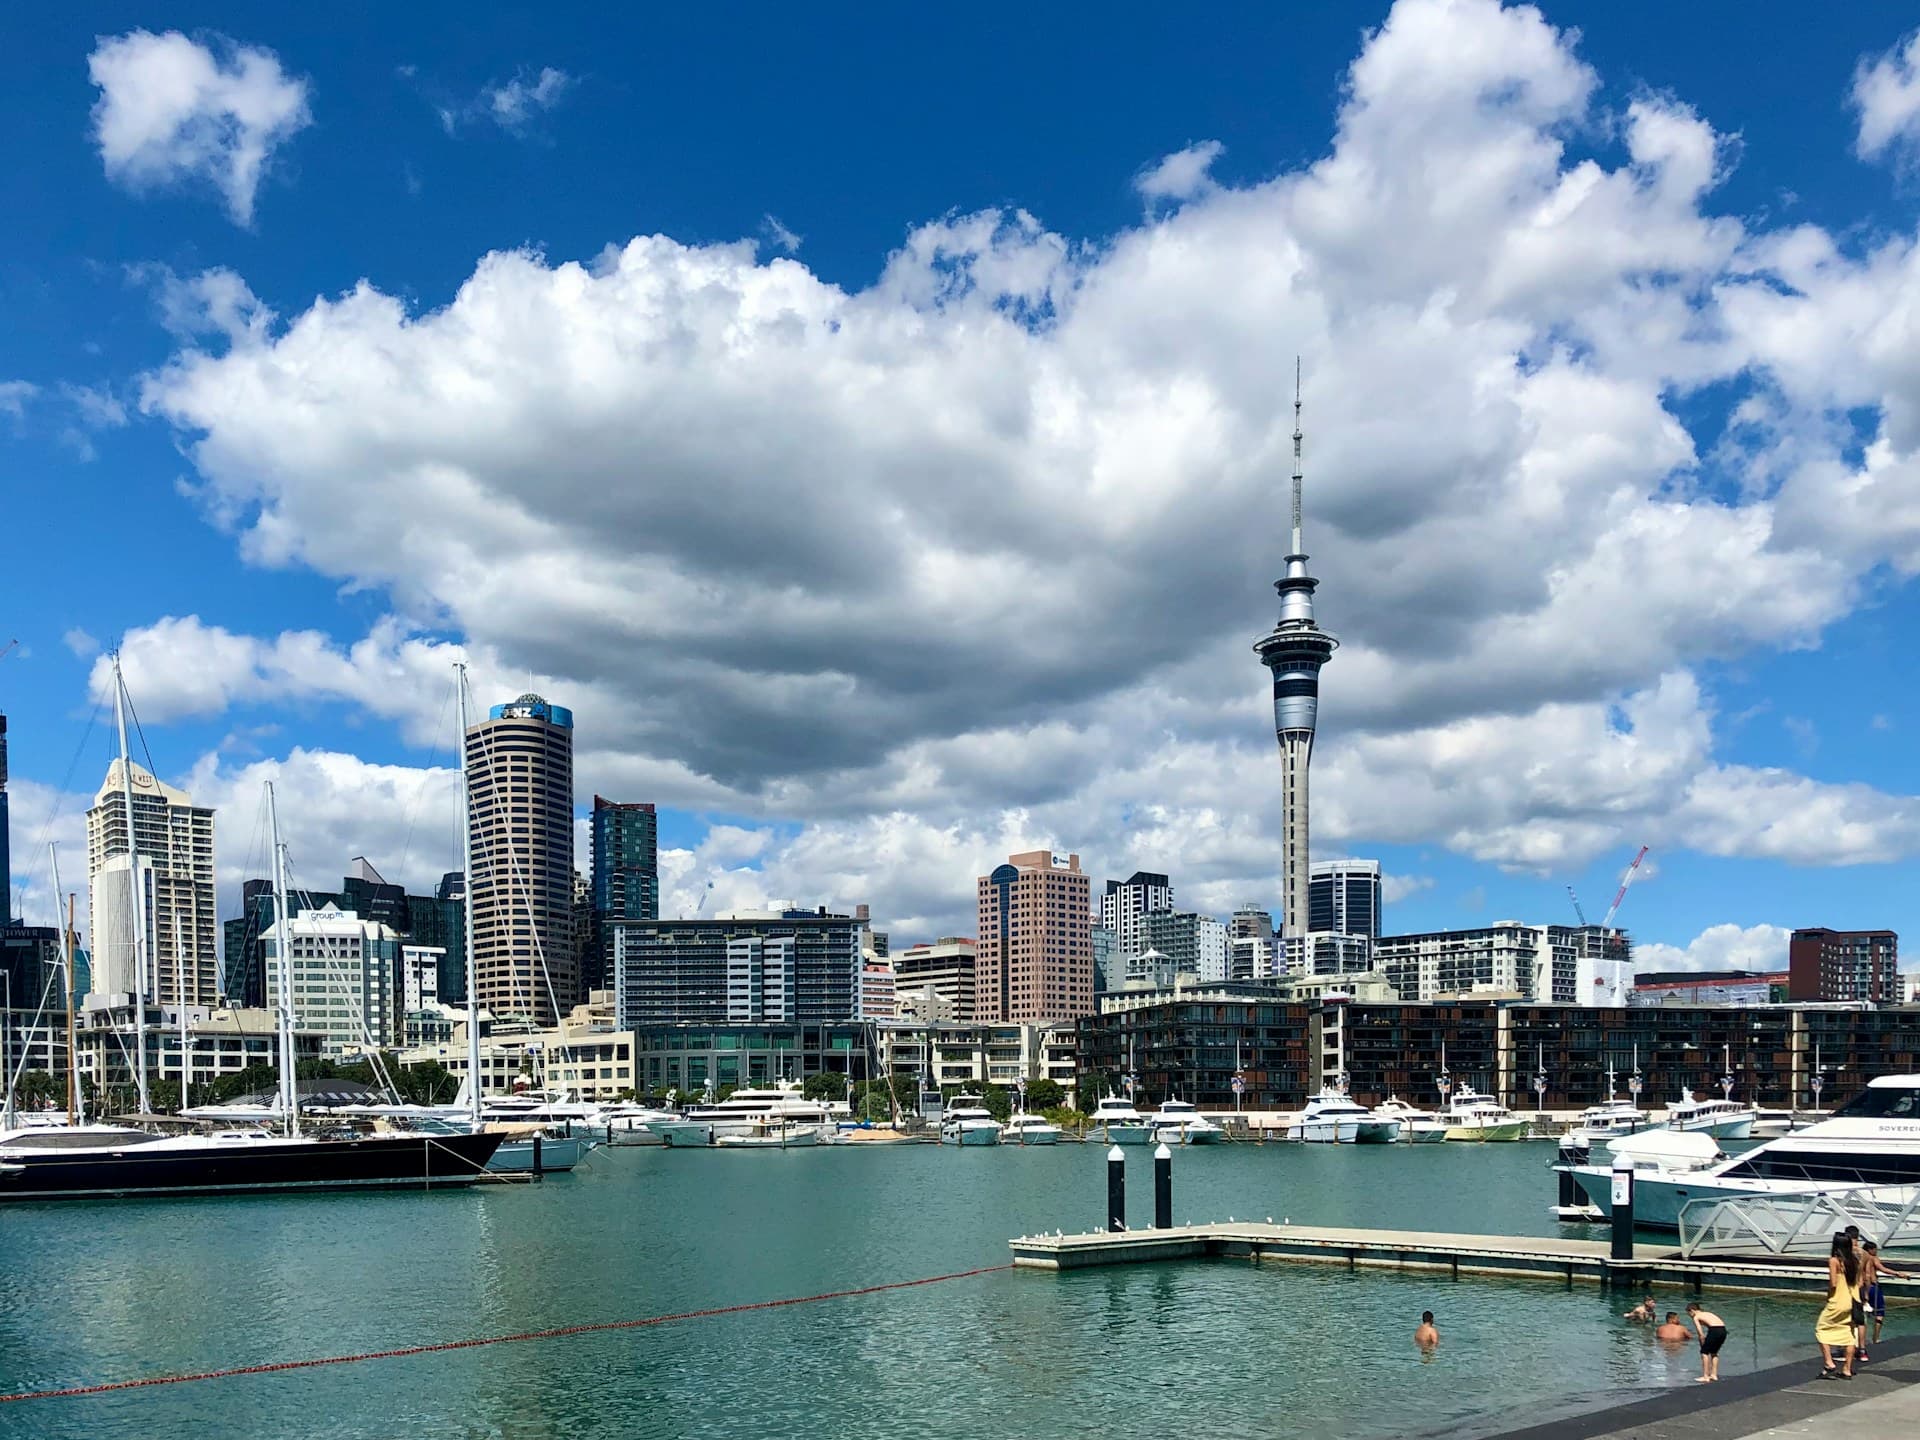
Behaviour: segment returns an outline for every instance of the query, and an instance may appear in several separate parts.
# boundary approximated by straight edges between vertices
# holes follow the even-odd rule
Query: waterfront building
[[[1513,920],[1477,928],[1380,937],[1374,942],[1372,964],[1384,972],[1403,1001],[1435,1001],[1447,998],[1504,995],[1568,1004],[1625,1004],[1631,986],[1630,949],[1625,932],[1593,926],[1531,926]]]
[[[149,971],[143,991],[150,1001],[210,1008],[220,1004],[224,991],[215,903],[213,810],[193,805],[190,794],[161,782],[141,766],[114,760],[87,816],[91,952],[94,962],[92,1001],[98,1005],[131,1004],[135,988],[135,916],[127,795],[131,790],[133,839],[140,863],[139,893],[145,909],[140,929]]]
[[[784,1080],[798,1082],[815,1073],[844,1073],[853,1083],[876,1078],[872,1024],[849,1020],[834,1024],[658,1025],[639,1027],[632,1031],[637,1090],[655,1096],[671,1089],[683,1095],[704,1093],[710,1084],[716,1093],[743,1086],[762,1087]]]
[[[1366,935],[1311,931],[1304,934],[1285,937],[1278,942],[1284,959],[1279,972],[1284,976],[1334,976],[1369,973],[1374,967],[1373,940]]]
[[[1077,853],[1063,858],[1044,850],[1016,854],[977,883],[979,1018],[997,1021],[1028,1021],[1070,1018],[1092,1010],[1092,963],[1089,878],[1081,869]]]
[[[0,1055],[4,1060],[8,1078],[42,1070],[55,1079],[59,1099],[48,1109],[64,1111],[67,1078],[69,1067],[66,1011],[16,1005],[12,1010],[0,1009]]]
[[[1158,911],[1146,914],[1144,926],[1148,947],[1164,954],[1176,973],[1195,975],[1204,982],[1228,979],[1227,926],[1217,919],[1193,912]]]
[[[145,1027],[149,1079],[179,1084],[184,1070],[196,1088],[253,1066],[271,1067],[278,1063],[277,1017],[272,1010],[248,1007],[188,1008],[186,1063],[183,1067],[178,1010],[150,1005]],[[110,1011],[91,1007],[79,1018],[76,1039],[80,1072],[92,1095],[106,1091],[110,1107],[127,1108],[133,1103],[135,1038],[131,1006]],[[300,1021],[293,1035],[295,1063],[320,1060],[323,1036]]]
[[[1301,403],[1297,376],[1294,415],[1290,547],[1283,577],[1274,584],[1281,600],[1277,624],[1253,647],[1272,674],[1275,726],[1282,762],[1282,827],[1283,935],[1290,937],[1309,930],[1309,766],[1317,719],[1319,672],[1337,647],[1337,639],[1320,629],[1314,617],[1314,594],[1318,582],[1308,574],[1303,532]]]
[[[1068,1093],[1066,1103],[1072,1106],[1078,1078],[1076,1026],[1071,1022],[1052,1024],[996,1024],[926,1021],[885,1023],[876,1028],[880,1073],[916,1077],[936,1088],[975,1087],[991,1083],[1014,1089],[1021,1079],[1052,1079]]]
[[[854,916],[816,911],[741,912],[694,920],[654,921],[614,920],[615,992],[621,1029],[687,1022],[778,1022],[825,1023],[854,1020],[859,1007],[860,927]]]
[[[395,930],[329,904],[316,908],[303,908],[288,919],[293,1014],[297,1025],[321,1035],[323,1055],[334,1058],[392,1046],[398,1035],[395,1005],[401,946]],[[267,1009],[277,1011],[282,1007],[278,925],[270,925],[263,933]]]
[[[1818,927],[1794,929],[1789,940],[1789,998],[1798,1001],[1864,1001],[1894,1003],[1899,1001],[1897,934],[1890,930],[1836,931]]]
[[[1099,926],[1112,934],[1116,964],[1113,974],[1124,977],[1129,959],[1150,947],[1146,932],[1146,916],[1172,909],[1173,887],[1164,873],[1137,871],[1125,881],[1107,880],[1100,902]]]
[[[501,1095],[524,1089],[564,1090],[589,1103],[610,1101],[637,1093],[634,1034],[617,1029],[613,991],[601,990],[570,1010],[558,1026],[547,1027],[481,1010],[480,1094]],[[438,1005],[407,1017],[408,1044],[396,1057],[403,1069],[437,1061],[459,1082],[466,1080],[470,1062],[466,1011]]]
[[[892,1019],[896,1012],[896,975],[891,965],[884,961],[865,961],[861,970],[857,1019],[869,1021]]]
[[[473,872],[467,881],[474,942],[474,967],[480,1002],[496,1011],[531,1015],[550,1027],[577,1000],[578,974],[573,915],[573,718],[570,711],[531,693],[490,709],[488,719],[471,727],[464,738]]]
[[[1309,875],[1308,930],[1378,938],[1382,929],[1382,879],[1380,862],[1371,860],[1340,859],[1312,862]]]
[[[1718,971],[1637,972],[1627,1003],[1636,1007],[1653,1006],[1762,1005],[1789,1000],[1789,971],[1765,972],[1730,969]]]
[[[1770,1107],[1812,1106],[1814,1075],[1822,1076],[1821,1106],[1843,1103],[1874,1076],[1920,1070],[1920,1028],[1909,1010],[1851,1005],[1591,1007],[1477,1000],[1430,1004],[1383,1003],[1362,999],[1282,1000],[1273,987],[1235,983],[1173,993],[1106,998],[1102,1014],[1079,1021],[1079,1058],[1089,1084],[1123,1072],[1129,1058],[1148,1099],[1176,1093],[1208,1109],[1233,1109],[1232,1078],[1236,1064],[1247,1074],[1246,1109],[1295,1109],[1330,1076],[1329,1056],[1337,1056],[1357,1100],[1370,1105],[1393,1095],[1428,1109],[1439,1104],[1442,1073],[1522,1110],[1578,1110],[1605,1100],[1610,1067],[1620,1094],[1636,1064],[1643,1079],[1642,1105],[1662,1107],[1685,1089],[1717,1096],[1722,1075],[1733,1076],[1735,1098]],[[1533,1088],[1536,1074],[1548,1081],[1543,1098]]]
[[[594,795],[590,820],[592,881],[591,892],[595,954],[592,975],[583,975],[583,983],[590,989],[605,985],[613,967],[613,936],[608,921],[615,919],[658,920],[659,916],[658,833],[656,806],[645,802],[616,802]]]

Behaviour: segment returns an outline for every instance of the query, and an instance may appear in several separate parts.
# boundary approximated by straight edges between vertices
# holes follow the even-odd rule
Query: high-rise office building
[[[1172,910],[1173,888],[1166,874],[1137,871],[1125,881],[1108,880],[1101,898],[1100,925],[1114,935],[1114,957],[1118,972],[1124,973],[1127,960],[1148,948],[1145,924],[1147,914]]]
[[[131,789],[134,843],[140,867],[138,892],[146,915],[138,936],[144,943],[146,974],[141,990],[149,1002],[214,1007],[223,997],[220,931],[215,918],[214,811],[193,805],[189,794],[163,783],[137,764],[125,773],[116,758],[87,816],[93,994],[100,997],[135,994],[135,889],[128,842],[127,790]]]
[[[1275,930],[1271,913],[1257,902],[1244,900],[1235,911],[1229,924],[1228,943],[1228,978],[1235,980],[1268,979],[1276,974]]]
[[[1893,1003],[1899,1002],[1897,934],[1890,930],[1835,931],[1818,926],[1793,930],[1789,943],[1789,998],[1796,1001],[1867,1001]]]
[[[861,963],[859,923],[851,916],[828,913],[823,907],[813,911],[744,912],[694,920],[612,920],[616,1016],[619,1029],[681,1022],[822,1024],[853,1020],[859,1011]]]
[[[396,1011],[401,945],[393,929],[328,903],[316,908],[303,908],[287,919],[294,1022],[299,1030],[321,1034],[323,1055],[332,1058],[395,1045],[399,1039]],[[278,924],[270,924],[263,934],[267,1007],[276,1010],[281,1007]]]
[[[910,1009],[917,1020],[971,1022],[977,1018],[978,980],[978,944],[971,938],[943,937],[933,942],[914,945],[893,959],[896,1010]]]
[[[1378,938],[1381,932],[1382,906],[1382,879],[1379,861],[1346,859],[1314,862],[1310,866],[1307,930]]]
[[[1090,878],[1081,870],[1077,853],[1063,858],[1044,850],[1016,854],[977,883],[980,1018],[997,1022],[1070,1019],[1093,1012]]]
[[[498,1015],[526,1015],[542,1026],[555,1026],[577,1001],[578,974],[573,915],[573,719],[570,711],[531,693],[492,708],[487,720],[473,726],[464,737],[471,820],[472,873],[469,884],[478,1002]]]
[[[1291,546],[1283,578],[1274,584],[1281,600],[1277,625],[1253,647],[1272,674],[1276,734],[1282,758],[1282,828],[1283,936],[1305,935],[1309,928],[1309,764],[1316,726],[1319,673],[1339,642],[1316,625],[1313,598],[1318,582],[1307,573],[1303,539],[1301,402],[1296,378],[1294,457],[1291,493]]]
[[[656,809],[652,803],[611,801],[595,794],[591,816],[591,902],[594,924],[595,974],[583,975],[583,985],[590,990],[604,984],[612,969],[612,931],[607,922],[613,918],[651,920],[659,918],[658,841]]]

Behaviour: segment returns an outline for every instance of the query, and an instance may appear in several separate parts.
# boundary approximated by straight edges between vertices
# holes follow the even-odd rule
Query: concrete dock
[[[1636,1244],[1632,1260],[1612,1261],[1606,1241],[1551,1237],[1511,1237],[1314,1226],[1231,1220],[1163,1229],[1028,1236],[1010,1241],[1015,1267],[1054,1270],[1192,1259],[1247,1259],[1446,1272],[1455,1276],[1479,1274],[1532,1277],[1557,1281],[1745,1291],[1803,1293],[1825,1289],[1825,1257],[1682,1256],[1675,1246]],[[1889,1303],[1920,1303],[1920,1283],[1886,1280]]]

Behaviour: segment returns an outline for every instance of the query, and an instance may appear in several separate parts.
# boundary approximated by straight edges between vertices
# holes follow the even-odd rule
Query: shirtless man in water
[[[1718,1381],[1719,1353],[1728,1335],[1727,1327],[1720,1316],[1694,1302],[1687,1305],[1686,1310],[1698,1333],[1703,1372],[1695,1383],[1709,1383]]]
[[[1680,1323],[1676,1312],[1667,1312],[1665,1320],[1658,1326],[1655,1332],[1656,1338],[1662,1341],[1682,1341],[1688,1337],[1688,1330]]]
[[[1437,1346],[1440,1338],[1434,1323],[1434,1316],[1430,1310],[1422,1313],[1421,1321],[1414,1334],[1414,1339],[1417,1346],[1424,1350],[1430,1350]]]

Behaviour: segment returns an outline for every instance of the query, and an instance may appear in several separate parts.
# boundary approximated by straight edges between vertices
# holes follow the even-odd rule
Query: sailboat
[[[294,1060],[294,996],[286,903],[286,853],[280,837],[272,782],[266,788],[273,847],[273,887],[281,1004],[277,1008],[279,1089],[278,1115],[284,1134],[257,1126],[172,1135],[115,1124],[0,1131],[0,1200],[42,1200],[388,1188],[427,1189],[472,1185],[493,1157],[503,1137],[485,1132],[439,1135],[411,1134],[332,1139],[301,1134]],[[136,1016],[145,1011],[144,989],[134,995]],[[124,726],[120,728],[123,777],[127,758]],[[140,894],[136,856],[133,894]],[[129,839],[135,828],[129,795]],[[138,1072],[144,1101],[145,1065]],[[134,924],[138,955],[142,927]]]

